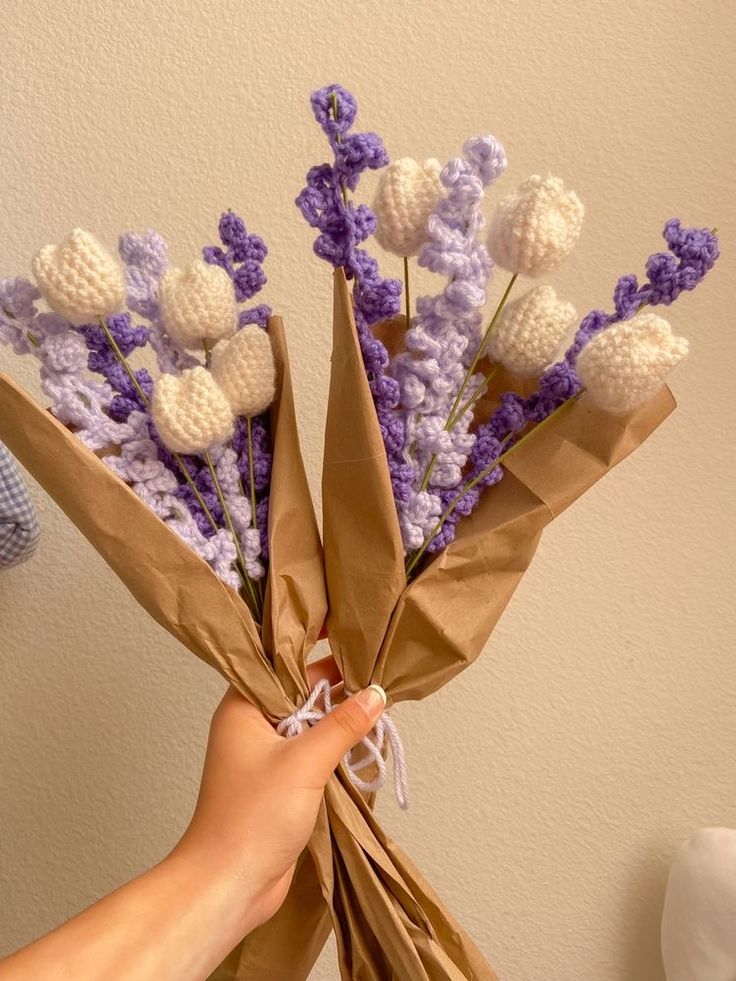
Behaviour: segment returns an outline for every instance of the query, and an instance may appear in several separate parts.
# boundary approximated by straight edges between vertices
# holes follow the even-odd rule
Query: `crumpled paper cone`
[[[329,604],[328,636],[349,691],[374,683],[383,685],[390,702],[421,699],[440,688],[478,656],[533,557],[544,527],[640,444],[659,426],[676,405],[666,386],[646,405],[622,418],[603,413],[584,397],[544,425],[544,434],[528,440],[505,459],[505,479],[485,493],[474,514],[460,523],[454,543],[428,563],[410,585],[405,584],[404,555],[384,447],[361,357],[348,285],[342,268],[335,271],[333,349],[323,471],[324,550]],[[333,810],[335,788],[331,783],[326,796],[330,827],[339,851],[328,901],[351,920],[349,949],[339,945],[342,976],[348,978],[494,978],[492,969],[393,843],[389,841],[354,791],[348,794],[382,848],[374,854],[351,813],[348,821],[344,802]],[[355,896],[347,884],[361,876],[360,910],[349,907]],[[403,329],[402,317],[377,329],[377,333]]]
[[[329,605],[328,636],[349,690],[357,690],[372,682],[383,685],[391,702],[422,699],[444,685],[479,655],[533,557],[543,528],[639,445],[663,422],[676,405],[670,391],[664,386],[651,401],[625,416],[613,416],[598,410],[585,395],[544,425],[544,432],[525,441],[504,460],[504,480],[484,492],[476,511],[459,523],[455,540],[428,563],[408,587],[404,572],[404,555],[384,447],[358,344],[349,289],[342,269],[335,271],[333,350],[323,472],[324,548]],[[401,332],[404,318],[396,318],[387,328]]]
[[[258,705],[273,722],[289,715],[308,690],[303,666],[324,622],[326,602],[321,545],[298,442],[285,337],[281,319],[274,317],[268,323],[277,369],[277,395],[270,412],[274,456],[269,521],[270,558],[262,641],[245,603],[115,475],[71,433],[8,378],[0,374],[0,438],[73,521],[143,607],[182,644],[221,673],[242,694]],[[252,933],[214,976],[293,980],[307,976],[332,926],[308,854],[297,871],[295,888],[276,918]],[[246,974],[231,973],[236,960]]]

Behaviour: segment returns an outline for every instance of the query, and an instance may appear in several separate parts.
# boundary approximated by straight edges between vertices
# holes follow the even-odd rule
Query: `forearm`
[[[323,802],[324,785],[347,751],[371,730],[387,703],[383,691],[373,686],[345,700],[308,731],[288,740],[281,737],[255,707],[230,688],[213,716],[199,797],[189,828],[174,851],[164,861],[44,937],[0,963],[1,981],[204,981],[245,935],[272,916],[286,897],[298,859],[307,844]]]
[[[243,877],[221,860],[213,867],[210,856],[185,842],[160,864],[118,889],[54,931],[0,963],[0,981],[47,981],[202,981],[257,923],[255,894]]]

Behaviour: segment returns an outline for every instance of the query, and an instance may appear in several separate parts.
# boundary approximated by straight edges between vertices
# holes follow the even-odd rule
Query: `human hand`
[[[207,876],[218,871],[240,890],[244,899],[243,934],[272,917],[286,897],[298,857],[306,845],[316,820],[325,785],[344,754],[369,733],[385,707],[385,696],[376,685],[347,699],[313,727],[290,740],[278,735],[260,712],[233,689],[228,690],[213,716],[198,801],[191,824],[173,854],[184,858],[189,867],[199,867]],[[340,680],[331,658],[312,667],[311,682],[326,674],[333,684]]]
[[[242,937],[274,914],[286,896],[297,860],[313,829],[327,781],[345,753],[369,733],[386,705],[381,689],[370,688],[344,701],[314,727],[291,739],[280,737],[256,708],[230,689],[213,716],[198,803],[188,830],[167,858],[38,940],[0,962],[1,981],[98,981],[102,978],[123,977],[132,981],[199,981],[208,976]],[[335,663],[322,662],[312,670],[312,683],[325,674],[333,685],[340,680]]]

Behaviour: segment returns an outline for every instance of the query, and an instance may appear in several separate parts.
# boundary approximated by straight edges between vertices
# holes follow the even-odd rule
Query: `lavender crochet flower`
[[[150,420],[145,412],[135,411],[129,416],[134,435],[121,446],[119,454],[103,457],[103,462],[127,483],[152,511],[197,554],[211,565],[217,575],[236,590],[239,585],[239,578],[234,568],[235,548],[229,533],[221,528],[214,534],[209,526],[205,535],[196,517],[181,501],[177,493],[177,477],[162,459],[156,443],[149,435]]]
[[[238,537],[245,563],[246,570],[250,578],[256,582],[265,575],[265,567],[262,560],[261,537],[259,530],[253,527],[253,519],[251,503],[248,497],[241,493],[241,478],[237,462],[237,454],[233,447],[218,447],[211,453],[215,463],[218,480]]]
[[[130,427],[109,417],[108,410],[115,393],[108,383],[90,377],[87,373],[87,351],[84,340],[78,330],[57,314],[37,310],[36,301],[41,297],[35,286],[27,280],[17,277],[0,280],[0,343],[10,344],[17,354],[32,354],[40,362],[42,389],[49,399],[52,412],[63,424],[74,427],[79,439],[93,450],[112,444],[119,444],[130,436]]]
[[[21,277],[9,277],[0,279],[0,342],[11,345],[16,354],[30,354],[34,343],[34,338],[30,330],[29,323],[36,315],[36,302],[41,296],[40,292],[34,284]]]
[[[203,249],[203,257],[207,262],[221,266],[232,279],[237,301],[242,302],[252,298],[267,281],[261,266],[268,253],[265,243],[258,235],[247,232],[244,220],[229,210],[221,215],[219,226],[220,240],[225,249],[215,246],[208,246]],[[264,414],[251,419],[251,438],[256,506],[256,517],[259,538],[258,549],[252,535],[243,544],[244,553],[254,561],[260,553],[261,562],[268,562],[268,490],[270,486],[272,455],[268,417]],[[251,496],[250,477],[251,465],[249,453],[247,420],[238,418],[232,440],[232,447],[236,454],[236,464],[245,498],[250,503]],[[271,308],[263,303],[241,311],[239,315],[239,328],[253,323],[266,330]]]
[[[125,265],[126,300],[128,308],[142,316],[151,323],[149,342],[156,355],[158,368],[163,373],[176,373],[196,365],[199,361],[190,354],[179,349],[170,338],[162,321],[159,300],[159,282],[168,265],[168,247],[163,237],[154,231],[150,230],[143,234],[130,231],[120,235],[118,246],[119,254]]]
[[[395,499],[399,501],[408,499],[414,469],[402,458],[405,436],[404,420],[393,412],[399,402],[399,386],[395,379],[386,374],[389,359],[385,346],[370,332],[371,325],[395,316],[400,310],[401,282],[380,277],[377,262],[360,246],[375,230],[376,218],[366,205],[355,205],[347,199],[346,191],[355,189],[363,171],[385,166],[389,161],[381,138],[373,133],[349,133],[358,110],[354,96],[337,84],[327,86],[312,94],[311,101],[315,117],[327,137],[334,156],[333,164],[321,164],[310,169],[305,187],[297,197],[296,203],[309,225],[320,231],[314,244],[314,252],[335,267],[343,267],[347,278],[354,281],[353,302],[358,339],[388,459]]]
[[[126,361],[137,350],[152,344],[161,372],[178,372],[200,362],[177,348],[161,324],[158,297],[159,281],[168,263],[166,242],[151,230],[144,235],[127,231],[119,240],[119,253],[125,265],[127,307],[147,319],[152,327],[134,326],[129,312],[107,317],[103,326],[95,322],[77,327],[56,314],[38,311],[39,290],[26,279],[0,279],[0,343],[10,344],[17,353],[34,355],[40,361],[42,385],[55,415],[94,451],[115,445],[119,450],[103,457],[105,464],[127,482],[151,510],[207,562],[222,580],[239,589],[241,581],[235,565],[238,554],[235,540],[224,526],[224,512],[212,473],[203,458],[173,455],[162,443],[151,420],[149,406],[153,382],[146,369],[133,370]],[[263,577],[267,555],[267,515],[271,462],[267,420],[252,420],[254,453],[253,468],[259,527],[254,529],[249,483],[251,467],[246,447],[215,446],[210,451],[217,479],[231,518],[246,570],[253,580]],[[235,293],[241,300],[250,298],[266,281],[259,267],[267,251],[260,237],[248,235],[239,217],[226,214],[221,221],[221,237],[228,250],[220,255],[233,281]],[[266,324],[270,309],[263,304],[241,313],[241,323]]]
[[[89,324],[79,328],[89,350],[88,366],[90,371],[102,375],[116,394],[109,405],[108,412],[111,418],[118,422],[125,422],[132,411],[145,409],[145,404],[128,373],[120,363],[116,354],[104,331],[98,324]],[[130,314],[124,313],[107,318],[106,325],[120,352],[126,359],[135,349],[144,347],[148,344],[150,333],[148,328],[132,326]],[[152,396],[153,381],[147,369],[138,369],[134,374],[138,385],[148,400]]]
[[[503,475],[502,468],[493,466],[500,454],[511,447],[528,425],[538,424],[583,389],[576,370],[577,358],[586,344],[601,331],[614,324],[632,318],[642,305],[670,305],[685,290],[692,290],[701,282],[719,256],[718,241],[714,233],[706,229],[684,228],[678,218],[666,222],[662,235],[671,251],[653,254],[646,263],[647,281],[640,287],[635,275],[621,276],[614,289],[614,311],[611,315],[596,309],[584,317],[563,359],[550,367],[541,377],[537,391],[525,399],[514,393],[508,393],[487,423],[479,427],[471,459],[472,467],[465,477],[465,486],[475,481],[473,488],[461,495],[457,505],[426,549],[430,552],[439,551],[453,540],[457,523],[476,506],[479,499],[478,488],[497,482]],[[443,505],[448,508],[454,502],[446,497]]]
[[[267,282],[262,264],[268,253],[267,245],[259,235],[248,233],[243,218],[229,211],[222,214],[219,224],[219,233],[222,245],[226,246],[225,250],[218,246],[208,246],[203,249],[203,257],[206,262],[219,266],[227,272],[233,282],[237,302],[241,303],[251,299]],[[254,323],[265,328],[271,309],[264,304],[240,312],[239,326]]]
[[[163,273],[168,266],[168,246],[163,237],[154,231],[150,230],[143,235],[130,231],[122,234],[119,239],[118,250],[120,257],[125,264],[126,301],[129,309],[154,322],[159,319],[158,284]]]
[[[477,237],[484,224],[481,206],[485,187],[497,179],[507,166],[503,147],[491,136],[469,139],[463,147],[463,155],[450,161],[440,176],[447,193],[440,198],[428,223],[429,239],[419,254],[419,264],[446,277],[446,285],[437,296],[419,298],[416,315],[405,339],[407,351],[395,357],[390,369],[401,388],[401,414],[406,430],[405,456],[413,463],[414,475],[407,500],[398,502],[399,521],[406,550],[418,549],[432,530],[443,508],[444,490],[457,487],[476,437],[468,431],[474,414],[467,410],[453,427],[449,425],[455,404],[480,341],[482,315],[492,264],[485,246]],[[483,377],[477,375],[466,388],[468,398]],[[431,484],[424,487],[430,474]]]
[[[673,218],[665,223],[663,235],[670,251],[653,254],[646,263],[647,282],[640,289],[635,275],[621,277],[614,293],[615,308],[619,319],[628,319],[644,304],[654,305],[661,304],[668,305],[675,301],[682,291],[694,289],[713,265],[719,254],[717,238],[714,233],[706,229],[683,228],[680,219]]]

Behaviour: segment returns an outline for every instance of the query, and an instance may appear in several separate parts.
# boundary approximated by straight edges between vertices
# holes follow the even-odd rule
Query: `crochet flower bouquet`
[[[649,257],[644,284],[626,275],[615,284],[612,313],[594,310],[582,318],[546,284],[510,299],[517,278],[548,274],[571,252],[581,229],[583,205],[556,177],[533,177],[499,201],[484,239],[481,200],[506,167],[503,149],[493,137],[470,138],[456,160],[390,163],[377,135],[351,132],[357,108],[351,95],[335,84],[312,95],[314,113],[329,141],[334,161],[312,168],[296,203],[318,233],[314,251],[334,267],[333,349],[323,467],[323,552],[299,452],[283,324],[266,306],[244,307],[264,285],[265,245],[230,211],[220,218],[220,246],[210,246],[184,270],[170,268],[160,235],[125,233],[118,244],[122,268],[90,234],[76,229],[61,245],[44,247],[33,262],[35,284],[20,278],[0,280],[0,340],[38,359],[47,413],[6,377],[0,377],[0,436],[74,521],[139,601],[177,639],[216,669],[288,736],[327,711],[341,690],[308,689],[305,662],[324,625],[348,692],[379,682],[392,702],[425,698],[477,657],[532,558],[544,526],[644,440],[675,406],[663,379],[688,349],[655,310],[699,284],[718,256],[715,234],[668,221],[663,232],[668,250]],[[371,737],[344,761],[328,785],[317,825],[280,913],[240,944],[216,973],[215,978],[306,979],[330,929],[335,929],[342,977],[356,979],[493,979],[493,970],[421,876],[376,822],[370,804],[386,776],[391,746],[397,796],[406,803],[406,767],[395,727],[386,713]],[[383,279],[363,244],[372,235],[403,260],[404,282]],[[410,303],[410,258],[437,276],[437,292]],[[374,209],[353,200],[362,171],[383,168]],[[494,264],[511,274],[488,321],[483,314]]]

